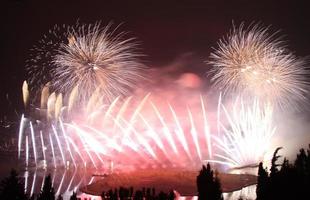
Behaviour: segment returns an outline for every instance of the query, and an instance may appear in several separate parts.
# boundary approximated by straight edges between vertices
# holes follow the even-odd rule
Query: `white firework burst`
[[[242,25],[238,28],[234,27],[230,34],[225,38],[219,41],[217,49],[211,54],[209,63],[213,66],[211,72],[213,85],[222,91],[224,95],[231,93],[260,99],[282,108],[292,107],[298,107],[301,102],[305,102],[309,84],[307,79],[309,74],[305,60],[298,58],[292,53],[287,50],[283,41],[275,37],[276,34],[268,34],[269,29],[256,25],[246,28]]]
[[[111,30],[111,24],[101,28],[99,23],[92,25],[82,25],[70,26],[66,28],[64,33],[60,33],[59,38],[55,31],[51,31],[52,35],[56,35],[56,39],[65,38],[65,40],[55,41],[50,42],[51,51],[44,52],[45,48],[40,48],[40,56],[33,59],[37,62],[43,60],[46,64],[43,66],[34,65],[29,67],[32,75],[32,79],[37,79],[42,80],[43,77],[48,80],[38,81],[44,83],[49,82],[53,91],[64,94],[65,97],[68,98],[73,89],[78,87],[78,94],[76,100],[81,103],[88,101],[95,92],[100,94],[100,98],[106,101],[110,101],[117,96],[126,96],[128,93],[136,88],[139,81],[145,79],[143,73],[146,68],[139,60],[140,54],[137,49],[138,45],[134,38],[124,39],[125,33],[123,32],[116,34],[116,29]]]
[[[232,110],[228,110],[220,101],[220,106],[223,110],[227,123],[220,122],[220,130],[223,134],[220,136],[213,135],[214,146],[217,148],[217,153],[213,156],[217,159],[209,161],[224,164],[232,168],[246,167],[253,166],[257,166],[259,162],[265,161],[271,159],[266,157],[266,153],[268,153],[271,143],[272,136],[275,134],[276,129],[273,125],[273,108],[269,105],[261,106],[257,100],[253,102],[250,106],[245,105],[242,99],[240,101],[237,99],[233,106]]]

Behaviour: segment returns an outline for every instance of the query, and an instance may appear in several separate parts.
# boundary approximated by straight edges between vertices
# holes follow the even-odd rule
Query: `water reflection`
[[[244,200],[255,200],[256,198],[256,185],[250,185],[252,186],[244,187],[243,189],[229,193],[223,193],[224,200],[239,200],[240,198],[240,197]],[[181,196],[176,199],[178,200],[198,200],[198,196],[194,196],[190,197]]]
[[[256,185],[250,185],[252,186],[244,187],[243,189],[229,193],[224,193],[224,195],[223,195],[225,200],[236,200],[240,199],[240,197],[245,200],[255,200],[256,198]]]
[[[25,170],[23,176],[25,184],[25,192],[30,195],[37,194],[43,189],[44,181],[46,176],[51,175],[52,181],[52,185],[54,189],[56,195],[62,194],[64,200],[69,200],[73,192],[74,191],[78,193],[78,197],[82,199],[101,200],[100,197],[93,196],[78,192],[78,189],[85,186],[90,184],[103,178],[104,177],[98,176],[93,176],[92,172],[82,169],[63,169],[51,170],[36,169],[32,170]],[[256,185],[252,185],[244,188],[241,190],[229,193],[224,193],[224,200],[237,200],[241,197],[247,200],[254,200],[256,197]],[[187,199],[196,200],[198,197],[181,197],[178,199]],[[93,174],[99,174],[98,172]]]
[[[24,186],[25,192],[31,196],[34,194],[38,194],[43,188],[45,177],[50,174],[52,179],[52,185],[57,196],[60,194],[63,196],[64,200],[70,199],[71,194],[72,195],[73,191],[77,192],[79,188],[85,186],[94,182],[102,178],[98,176],[93,176],[91,172],[83,169],[67,169],[69,170],[64,169],[50,170],[37,169],[35,170],[28,170],[24,171],[23,176],[25,185]]]

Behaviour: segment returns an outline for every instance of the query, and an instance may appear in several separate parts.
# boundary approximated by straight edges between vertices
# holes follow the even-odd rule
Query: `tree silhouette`
[[[129,195],[130,191],[129,193],[129,189],[122,187],[120,187],[119,192],[119,199],[122,200],[128,199]]]
[[[262,163],[260,163],[258,172],[257,193],[257,200],[274,200],[279,199],[283,200],[288,199],[307,199],[310,195],[310,184],[309,169],[310,149],[310,145],[308,150],[301,149],[297,155],[295,162],[292,165],[285,157],[282,165],[276,164],[276,162],[280,156],[276,156],[280,148],[277,148],[273,156],[272,161],[272,165],[270,169],[270,176],[268,173],[263,167]],[[279,168],[277,167],[282,166]]]
[[[137,190],[135,193],[134,198],[132,199],[137,200],[143,200],[143,192],[141,190]]]
[[[45,179],[43,188],[39,195],[38,196],[37,200],[55,200],[55,194],[53,186],[52,188],[52,183],[50,173]]]
[[[219,180],[214,174],[213,169],[212,171],[209,162],[206,167],[203,165],[198,176],[197,177],[196,182],[197,180],[198,198],[200,200],[221,200],[223,199],[220,181]]]
[[[27,195],[24,192],[23,182],[21,180],[18,176],[17,172],[13,169],[12,169],[10,173],[10,176],[4,179],[0,184],[0,199],[7,200],[25,200],[27,199]]]
[[[268,195],[268,172],[263,167],[262,161],[261,163],[259,163],[258,173],[257,184],[256,190],[257,200],[265,200]]]
[[[309,144],[309,149],[306,151],[303,149],[300,150],[295,161],[294,166],[296,168],[296,172],[297,181],[302,184],[300,186],[300,192],[299,190],[300,195],[304,195],[304,196],[308,195],[309,197],[310,193],[309,191],[310,189],[310,146]]]
[[[271,163],[272,165],[270,171],[270,175],[271,177],[275,175],[278,171],[278,166],[281,166],[277,164],[276,165],[277,160],[282,156],[279,156],[277,155],[280,149],[281,151],[282,147],[278,147],[275,151],[272,158]]]
[[[215,175],[214,182],[214,196],[213,194],[214,199],[219,200],[223,200],[223,198],[221,186],[220,180],[217,175]]]
[[[176,196],[175,195],[174,191],[171,190],[168,194],[168,200],[174,200]]]

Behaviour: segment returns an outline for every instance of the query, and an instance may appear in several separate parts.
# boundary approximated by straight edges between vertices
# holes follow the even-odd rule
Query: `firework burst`
[[[269,105],[265,105],[262,109],[258,101],[253,102],[252,106],[245,106],[242,99],[239,101],[237,100],[234,104],[231,111],[228,111],[227,108],[220,103],[220,108],[222,108],[226,120],[220,121],[220,128],[221,136],[217,136],[213,135],[214,146],[217,148],[217,153],[213,155],[218,159],[209,161],[227,165],[232,168],[236,168],[250,166],[257,166],[258,163],[266,160],[265,156],[270,146],[272,137],[277,129],[273,125],[273,108]],[[224,121],[228,122],[225,125]]]
[[[43,35],[43,38],[39,40],[37,44],[33,46],[30,50],[30,58],[26,62],[26,69],[29,76],[28,82],[33,90],[41,89],[42,85],[44,85],[50,81],[52,77],[51,71],[54,66],[52,63],[54,58],[57,54],[61,44],[63,43],[67,43],[68,39],[68,32],[70,28],[73,29],[79,28],[77,23],[76,26],[72,27],[64,25],[60,26],[56,25],[48,31],[48,33]]]
[[[40,79],[39,83],[43,84],[50,83],[50,87],[57,93],[61,93],[68,98],[72,92],[76,92],[76,86],[78,91],[76,96],[75,101],[82,102],[88,101],[92,94],[97,90],[102,98],[101,100],[110,101],[117,96],[126,96],[130,91],[134,89],[139,81],[143,79],[142,73],[145,69],[144,65],[139,62],[140,55],[137,50],[137,44],[133,38],[124,39],[125,33],[114,34],[116,30],[110,31],[111,24],[101,29],[99,23],[94,25],[82,25],[70,26],[63,29],[67,30],[58,37],[55,31],[49,32],[57,38],[61,40],[47,42],[45,46],[41,48],[36,48],[39,55],[32,60],[33,65],[27,65],[32,78],[30,82],[34,82],[36,78]],[[48,74],[48,78],[46,75],[40,77],[40,74]],[[39,65],[40,61],[44,61],[43,65]]]
[[[22,116],[20,126],[18,141],[18,153],[20,159],[25,159],[26,166],[47,167],[64,167],[69,162],[71,166],[78,167],[77,163],[85,166],[97,168],[106,164],[109,159],[117,163],[133,166],[139,168],[140,165],[147,166],[175,166],[200,167],[202,162],[208,158],[212,157],[210,128],[206,110],[204,97],[200,96],[200,101],[197,101],[197,107],[186,106],[179,108],[171,103],[166,103],[159,101],[157,105],[153,100],[157,99],[149,94],[137,101],[132,98],[128,98],[123,101],[117,98],[108,106],[100,106],[94,111],[67,121],[57,109],[56,102],[60,97],[54,94],[49,97],[47,108],[42,112],[47,112],[48,121],[36,120]],[[29,159],[29,153],[37,159]],[[26,155],[23,153],[26,148]],[[184,115],[180,116],[180,113],[184,113]]]
[[[223,91],[224,95],[230,93],[235,93],[260,99],[282,108],[293,107],[297,107],[301,101],[305,103],[308,86],[307,76],[310,74],[305,67],[306,63],[303,59],[298,58],[286,49],[284,42],[277,38],[275,38],[275,34],[268,35],[268,28],[264,28],[257,25],[246,28],[242,25],[238,28],[234,28],[227,37],[219,41],[217,49],[211,54],[209,63],[213,65],[211,72],[213,82],[215,87]]]

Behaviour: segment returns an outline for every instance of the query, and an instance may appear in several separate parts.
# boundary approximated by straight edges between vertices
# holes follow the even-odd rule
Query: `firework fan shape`
[[[109,102],[117,96],[125,96],[136,87],[138,82],[144,78],[143,73],[145,66],[138,61],[141,55],[137,50],[137,44],[133,38],[124,39],[125,33],[123,32],[115,34],[116,29],[110,31],[112,25],[110,24],[101,29],[99,23],[92,25],[78,25],[66,28],[66,32],[61,34],[66,36],[66,40],[52,45],[53,51],[47,52],[48,57],[47,66],[40,69],[38,65],[31,68],[34,73],[32,77],[36,76],[40,73],[44,73],[48,72],[50,79],[44,83],[49,82],[52,91],[63,94],[65,98],[76,96],[74,100],[80,103],[86,103],[95,93],[99,99]]]
[[[219,131],[224,133],[220,136],[213,135],[214,145],[221,153],[217,153],[214,155],[217,160],[208,160],[211,162],[220,163],[228,166],[232,168],[252,167],[257,166],[259,162],[269,160],[267,154],[270,147],[272,136],[276,133],[276,128],[273,124],[273,111],[272,107],[267,105],[262,108],[257,100],[252,102],[249,106],[245,105],[242,99],[237,98],[231,109],[229,109],[219,102],[220,106],[218,112],[223,112],[223,117],[222,121],[219,121]]]
[[[268,34],[269,29],[256,25],[246,28],[242,25],[238,28],[234,27],[230,34],[225,38],[219,41],[217,49],[211,54],[209,63],[213,66],[211,71],[212,77],[212,81],[215,87],[223,91],[224,96],[230,93],[255,98],[257,98],[266,103],[271,103],[282,108],[294,108],[299,107],[300,103],[306,101],[306,95],[309,85],[307,79],[309,72],[306,67],[306,63],[304,59],[297,58],[296,56],[287,50],[283,41],[275,37],[276,34]]]

